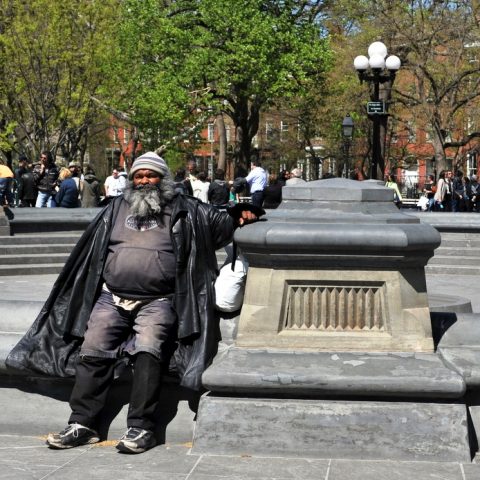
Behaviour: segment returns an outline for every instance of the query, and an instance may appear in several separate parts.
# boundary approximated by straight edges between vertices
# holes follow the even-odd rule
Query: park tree
[[[280,101],[303,97],[309,89],[318,87],[330,62],[329,43],[322,30],[321,17],[326,2],[309,0],[276,1],[260,0],[245,0],[241,2],[227,2],[220,0],[183,0],[164,2],[156,0],[124,0],[122,20],[118,27],[118,44],[122,46],[121,57],[112,58],[112,77],[122,78],[122,95],[117,102],[117,108],[129,113],[144,135],[144,143],[163,144],[182,130],[193,140],[196,130],[185,126],[203,125],[206,119],[225,114],[232,119],[236,130],[237,160],[247,166],[250,160],[252,139],[258,131],[260,112]]]
[[[331,39],[335,61],[326,81],[327,100],[314,117],[316,125],[325,143],[327,154],[335,155],[335,151],[341,143],[339,128],[342,116],[348,111],[355,118],[357,160],[367,163],[371,153],[371,123],[366,115],[365,106],[371,86],[367,82],[360,84],[352,67],[353,57],[366,53],[369,44],[378,39],[387,45],[389,53],[400,57],[403,64],[394,81],[385,85],[389,110],[389,133],[385,130],[381,141],[387,157],[395,152],[388,140],[400,130],[411,136],[418,130],[427,131],[433,147],[438,171],[447,167],[447,155],[458,153],[458,147],[471,145],[479,135],[478,115],[480,102],[480,2],[476,0],[461,0],[453,2],[446,0],[339,0],[329,6],[324,24]]]
[[[324,77],[320,88],[310,90],[298,103],[299,123],[306,149],[315,164],[319,164],[325,159],[330,159],[330,166],[336,165],[335,175],[344,175],[355,167],[367,173],[369,169],[372,150],[371,141],[372,123],[366,115],[366,104],[369,95],[368,85],[360,83],[353,65],[354,56],[362,53],[373,39],[377,39],[378,30],[374,23],[375,18],[371,15],[368,0],[338,0],[325,6],[323,22],[323,27],[329,37],[332,50],[332,58],[331,67]],[[355,123],[355,136],[347,151],[345,139],[342,138],[342,120],[348,113]],[[321,137],[322,148],[321,153],[315,152],[312,139]]]
[[[447,148],[464,146],[474,138],[480,136],[480,124],[467,114],[474,104],[480,103],[480,5],[476,1],[465,0],[453,2],[446,1],[426,2],[415,2],[393,25],[394,40],[402,50],[405,72],[414,80],[406,84],[399,83],[398,100],[414,112],[414,120],[420,125],[425,127],[431,137],[438,171],[447,168]]]
[[[67,159],[82,158],[86,148],[89,132],[96,119],[96,107],[91,98],[98,90],[104,78],[103,67],[110,50],[110,42],[120,1],[114,0],[66,0],[58,3],[47,0],[0,0],[0,129],[0,135],[8,144],[0,144],[4,152],[15,150],[35,158],[41,150],[46,149]]]
[[[472,113],[474,107],[479,105],[480,97],[480,3],[475,0],[458,0],[454,2],[446,0],[374,0],[362,2],[370,26],[376,26],[376,36],[370,40],[382,39],[392,52],[401,58],[402,65],[394,85],[393,100],[396,104],[391,112],[398,122],[427,131],[431,139],[438,171],[447,168],[447,149],[464,146],[480,135],[480,126]]]

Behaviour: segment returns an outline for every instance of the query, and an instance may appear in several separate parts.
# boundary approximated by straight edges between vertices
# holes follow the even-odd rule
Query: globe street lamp
[[[368,49],[368,58],[363,55],[357,56],[354,60],[354,66],[358,74],[361,84],[365,81],[370,82],[373,87],[371,90],[371,101],[367,105],[367,113],[373,122],[372,154],[371,173],[370,178],[377,179],[377,170],[379,167],[383,175],[385,167],[384,162],[384,143],[385,139],[388,115],[387,110],[387,103],[391,97],[391,90],[395,77],[397,71],[401,65],[400,59],[394,55],[387,56],[387,47],[381,42],[373,42]]]
[[[350,166],[349,157],[349,153],[352,141],[354,130],[354,123],[349,113],[344,118],[342,122],[342,132],[344,152],[344,161],[345,165],[344,166],[345,178],[349,178]]]

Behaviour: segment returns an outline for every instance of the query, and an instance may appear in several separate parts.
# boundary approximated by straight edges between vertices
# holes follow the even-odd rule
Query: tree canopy
[[[480,5],[478,1],[466,0],[451,1],[447,0],[363,0],[359,1],[339,0],[334,7],[343,13],[333,17],[342,28],[342,36],[349,47],[351,60],[355,56],[366,52],[366,48],[372,41],[381,40],[388,46],[389,52],[401,57],[402,65],[395,82],[390,112],[399,129],[411,134],[418,129],[427,132],[433,147],[438,171],[446,168],[447,148],[463,146],[479,134],[480,126],[476,121],[480,92]]]
[[[124,87],[121,108],[131,112],[134,120],[154,142],[160,143],[188,125],[201,122],[205,117],[223,113],[231,117],[236,127],[239,161],[248,163],[251,150],[251,140],[257,132],[260,111],[277,101],[301,97],[320,83],[331,62],[329,42],[323,33],[319,20],[324,2],[247,0],[240,2],[227,2],[220,0],[183,0],[171,2],[160,2],[153,0],[126,0],[123,4],[122,20],[118,28],[118,41],[122,46],[121,56],[112,63],[112,76],[121,77]]]
[[[90,98],[98,89],[103,77],[102,71],[109,51],[109,42],[114,25],[117,0],[71,0],[64,2],[53,2],[49,0],[0,0],[0,127],[4,136],[3,152],[14,149],[35,158],[42,149],[60,153],[66,158],[81,156],[85,149],[89,128],[95,120],[95,109]]]

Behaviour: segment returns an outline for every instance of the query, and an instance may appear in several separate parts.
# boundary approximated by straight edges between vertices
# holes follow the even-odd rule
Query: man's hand
[[[227,208],[227,213],[233,217],[235,221],[238,226],[243,226],[247,224],[255,222],[263,215],[265,215],[265,211],[263,209],[250,204],[244,203],[239,203],[235,205]]]
[[[253,213],[249,211],[241,211],[241,216],[238,220],[239,225],[242,226],[257,221],[257,216]]]

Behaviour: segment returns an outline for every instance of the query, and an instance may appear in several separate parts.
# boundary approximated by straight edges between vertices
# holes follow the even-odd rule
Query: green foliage
[[[12,122],[3,126],[0,130],[0,151],[5,152],[11,152],[13,148],[12,145],[12,137],[14,134],[15,129],[17,125]]]
[[[302,96],[318,83],[330,63],[329,42],[322,36],[314,11],[309,16],[295,13],[295,8],[305,2],[267,2],[259,0],[245,0],[241,2],[217,0],[184,0],[169,2],[126,0],[123,4],[123,17],[118,29],[118,42],[121,46],[121,58],[111,59],[112,76],[121,78],[124,86],[121,106],[133,114],[136,123],[144,130],[148,128],[158,133],[159,143],[186,126],[199,120],[199,112],[209,111],[213,114],[223,111],[230,116],[246,138],[248,144],[257,131],[259,110],[272,104],[275,100]]]
[[[95,115],[90,98],[97,90],[102,81],[101,67],[109,54],[109,40],[113,27],[118,4],[117,0],[94,1],[68,0],[60,2],[45,0],[0,0],[0,92],[1,96],[0,113],[4,121],[18,123],[13,140],[18,150],[30,150],[33,155],[46,147],[55,153],[58,149],[65,157],[72,157],[83,150],[87,131]]]

